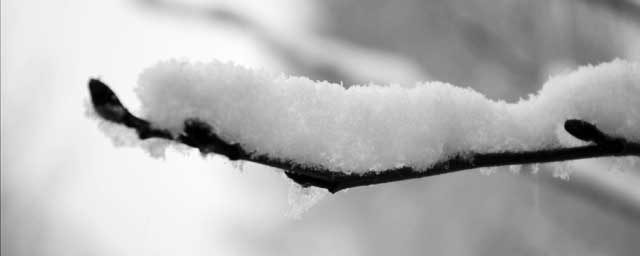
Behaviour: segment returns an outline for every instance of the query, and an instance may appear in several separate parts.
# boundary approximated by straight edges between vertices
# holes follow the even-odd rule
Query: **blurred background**
[[[155,62],[170,58],[232,61],[240,65],[344,84],[393,83],[412,85],[415,81],[438,80],[473,88],[493,99],[515,101],[537,91],[550,75],[565,73],[581,65],[596,64],[618,58],[640,60],[640,2],[636,0],[306,0],[253,1],[249,0],[56,0],[2,0],[1,5],[1,255],[457,255],[637,255],[640,249],[640,165],[620,165],[612,159],[571,162],[572,174],[568,180],[553,177],[553,169],[524,166],[518,175],[503,169],[489,176],[472,171],[355,189],[325,197],[298,218],[287,217],[302,204],[289,205],[290,184],[279,171],[247,162],[242,172],[220,157],[201,158],[196,153],[184,155],[170,150],[164,159],[152,158],[138,148],[117,148],[85,114],[88,78],[97,76],[109,84],[134,111],[139,105],[134,92],[138,73]]]

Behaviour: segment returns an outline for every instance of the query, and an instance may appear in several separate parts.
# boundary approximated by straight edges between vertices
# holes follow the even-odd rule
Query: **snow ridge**
[[[595,66],[585,66],[569,74],[551,78],[538,93],[516,103],[491,100],[471,89],[457,87],[443,82],[421,82],[412,87],[393,85],[379,85],[353,86],[347,89],[338,84],[244,68],[233,64],[215,61],[207,63],[170,60],[161,62],[143,72],[140,77],[137,92],[142,104],[142,116],[158,127],[168,129],[175,134],[182,131],[184,119],[197,118],[214,126],[218,134],[224,139],[239,143],[246,149],[276,158],[289,159],[302,164],[321,165],[335,171],[356,172],[376,171],[402,166],[426,168],[438,161],[466,152],[492,152],[532,150],[577,144],[560,128],[566,119],[574,118],[593,123],[605,133],[626,138],[631,141],[640,141],[640,63],[618,60]]]

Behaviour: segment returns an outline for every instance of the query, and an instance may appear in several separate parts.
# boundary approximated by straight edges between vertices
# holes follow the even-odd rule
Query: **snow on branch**
[[[474,91],[438,82],[419,83],[411,87],[369,85],[344,88],[340,85],[252,70],[226,63],[192,63],[176,61],[161,62],[141,74],[137,91],[142,104],[142,119],[135,116],[122,105],[114,93],[102,81],[91,79],[89,85],[94,110],[102,119],[134,129],[140,139],[157,138],[171,140],[199,149],[203,154],[214,153],[227,156],[231,160],[246,160],[283,169],[288,177],[301,185],[322,187],[334,192],[347,188],[417,178],[482,167],[549,162],[608,156],[640,156],[640,64],[618,60],[609,63],[581,68],[573,73],[550,79],[538,94],[516,103],[493,101]]]

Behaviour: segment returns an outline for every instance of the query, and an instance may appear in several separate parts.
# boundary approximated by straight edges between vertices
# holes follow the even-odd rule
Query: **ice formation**
[[[569,145],[576,143],[562,138],[564,131],[558,129],[566,119],[575,118],[591,122],[607,134],[624,137],[635,142],[640,141],[640,63],[618,60],[595,66],[583,67],[572,73],[551,78],[538,93],[516,103],[490,100],[476,91],[440,82],[424,82],[412,87],[371,85],[345,88],[338,84],[250,69],[223,62],[197,63],[171,60],[159,63],[141,73],[137,93],[142,103],[141,116],[156,126],[178,134],[183,128],[183,120],[190,118],[197,118],[212,125],[220,136],[228,141],[240,143],[245,149],[276,158],[293,160],[301,164],[321,165],[333,171],[354,172],[376,171],[402,166],[409,166],[421,169],[458,154],[466,152],[491,152],[532,150]]]
[[[330,193],[326,189],[310,186],[312,187],[303,187],[298,184],[294,182],[291,182],[288,194],[288,200],[289,208],[286,215],[287,216],[293,219],[300,219],[305,212],[318,203]]]

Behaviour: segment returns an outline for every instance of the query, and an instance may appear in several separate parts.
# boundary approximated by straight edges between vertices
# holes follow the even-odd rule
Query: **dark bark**
[[[432,166],[424,169],[417,169],[410,167],[403,167],[360,174],[353,173],[335,172],[319,165],[315,166],[302,165],[292,160],[280,159],[245,150],[241,145],[226,142],[215,133],[213,127],[206,123],[197,119],[185,119],[183,132],[177,136],[173,136],[169,131],[153,127],[148,121],[136,117],[127,110],[109,87],[97,79],[90,79],[89,85],[93,106],[98,115],[106,120],[132,128],[136,131],[140,139],[157,138],[172,140],[199,149],[202,154],[216,153],[226,156],[231,160],[245,160],[283,169],[288,178],[303,186],[313,186],[325,188],[333,193],[349,188],[419,178],[477,168],[521,164],[541,163],[612,156],[640,156],[640,143],[632,142],[622,138],[613,137],[605,134],[592,124],[581,120],[566,120],[565,129],[576,138],[593,143],[585,146],[547,149],[533,151],[513,152],[463,152],[459,155],[449,159],[443,159]]]

